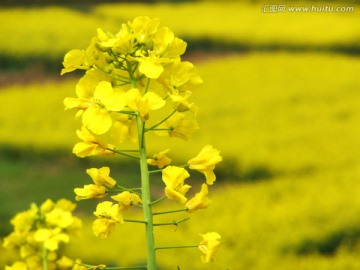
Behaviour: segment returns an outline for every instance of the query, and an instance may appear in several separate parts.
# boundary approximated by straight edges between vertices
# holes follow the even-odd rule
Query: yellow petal
[[[83,113],[82,117],[82,121],[85,126],[94,133],[97,134],[103,134],[109,130],[112,124],[112,119],[109,113],[109,112],[104,109],[96,107],[90,107]]]
[[[152,92],[147,92],[144,96],[144,97],[147,101],[149,109],[152,110],[156,110],[162,108],[166,103],[166,101],[158,95],[156,93]]]
[[[103,167],[99,169],[95,168],[93,168],[87,169],[86,172],[93,180],[96,185],[103,186],[101,185],[106,186],[111,188],[115,186],[116,182],[113,178],[109,176],[110,172],[110,168],[108,167]]]
[[[159,63],[154,63],[156,62],[149,60],[151,59],[146,59],[142,60],[139,66],[139,71],[145,75],[147,77],[151,79],[157,79],[163,71],[164,70],[163,66]]]
[[[69,72],[73,71],[79,68],[81,68],[83,62],[85,58],[85,52],[82,50],[75,49],[70,51],[65,55],[63,63],[64,68],[62,69],[61,74],[62,75]]]
[[[96,219],[93,223],[92,228],[95,235],[95,236],[103,238],[107,238],[111,232],[112,232],[115,225],[115,223],[110,221],[111,220],[103,219]]]
[[[34,236],[34,240],[38,242],[43,242],[49,238],[50,238],[51,234],[51,230],[47,229],[39,229],[35,232]]]
[[[174,200],[180,202],[182,204],[184,204],[187,200],[187,198],[182,194],[170,188],[166,187],[165,188],[165,194],[168,199]]]
[[[80,109],[86,109],[93,104],[89,99],[81,98],[74,98],[68,97],[64,99],[65,110],[66,109],[71,109],[75,108]]]

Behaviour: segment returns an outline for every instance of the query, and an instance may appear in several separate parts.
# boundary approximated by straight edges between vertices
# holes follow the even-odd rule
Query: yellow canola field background
[[[2,24],[0,34],[3,38],[0,44],[0,54],[16,60],[29,57],[34,60],[38,57],[55,60],[62,57],[65,52],[74,48],[83,48],[89,44],[90,37],[94,36],[98,27],[106,31],[117,32],[121,24],[141,15],[161,18],[161,24],[170,28],[179,36],[189,41],[206,40],[210,42],[207,46],[218,48],[226,44],[230,48],[290,48],[295,50],[302,49],[337,49],[350,51],[359,50],[359,43],[360,28],[358,21],[360,10],[359,5],[339,4],[324,2],[286,2],[285,7],[326,7],[347,6],[353,8],[353,12],[288,12],[270,13],[262,12],[264,4],[253,4],[236,2],[213,2],[179,3],[175,4],[160,3],[155,5],[143,4],[107,4],[71,9],[58,6],[23,8],[0,9],[0,20]]]
[[[187,159],[196,154],[204,143],[210,143],[220,149],[223,155],[233,162],[249,169],[253,166],[264,166],[275,173],[283,171],[298,173],[303,171],[343,169],[356,164],[358,160],[355,149],[360,149],[359,134],[359,92],[360,80],[357,75],[360,65],[358,58],[338,55],[306,53],[300,54],[278,53],[252,53],[240,55],[217,56],[212,60],[199,62],[197,66],[205,84],[195,92],[192,99],[199,108],[197,118],[201,129],[188,142],[177,139],[168,139],[153,137],[154,143],[149,143],[149,152],[155,152],[171,146],[171,154],[179,159]],[[75,130],[80,127],[81,122],[74,119],[75,111],[64,111],[63,99],[68,96],[75,96],[75,81],[62,77],[60,82],[51,82],[40,84],[11,86],[1,90],[2,110],[0,117],[0,124],[3,130],[0,134],[1,144],[45,150],[62,149],[70,149],[78,139],[75,134]]]
[[[175,251],[159,251],[159,261],[164,269],[171,269],[177,264],[183,269],[266,269],[274,266],[278,269],[288,269],[295,264],[298,269],[358,269],[360,224],[359,175],[359,90],[360,82],[357,73],[360,67],[360,61],[356,58],[338,55],[322,54],[253,53],[242,55],[220,56],[197,64],[206,84],[194,94],[193,100],[200,108],[198,115],[201,128],[191,141],[155,139],[154,144],[149,143],[150,151],[160,150],[172,143],[172,154],[183,161],[196,154],[203,143],[211,143],[220,150],[225,159],[220,171],[218,188],[209,190],[213,203],[208,210],[195,213],[189,222],[158,233],[158,242],[168,246],[172,240],[179,244],[189,244],[198,239],[198,232],[219,231],[223,236],[225,242],[214,265],[203,267],[197,250]],[[1,90],[0,97],[4,104],[1,118],[2,130],[1,141],[23,147],[70,149],[76,140],[74,132],[78,124],[73,118],[73,112],[63,112],[62,99],[66,96],[73,96],[75,83],[72,79],[43,85],[19,86]],[[138,244],[141,239],[142,227],[127,224],[117,229],[117,233],[111,241],[96,240],[88,227],[80,240],[74,239],[69,248],[69,254],[93,263],[102,262],[130,265],[139,264]],[[236,184],[236,180],[259,180],[254,183]],[[110,247],[104,255],[99,250],[99,246]],[[227,185],[224,180],[233,181]]]
[[[268,269],[327,270],[360,270],[360,196],[360,125],[360,58],[356,56],[314,51],[280,52],[280,51],[237,53],[200,55],[193,60],[205,82],[192,97],[198,108],[199,131],[189,142],[152,137],[148,147],[151,153],[171,147],[170,154],[180,161],[185,161],[194,156],[204,144],[209,143],[220,150],[225,159],[218,169],[219,174],[217,186],[209,190],[213,204],[207,209],[191,215],[191,220],[174,227],[162,228],[156,231],[158,243],[162,245],[181,244],[196,244],[200,239],[198,234],[213,230],[222,234],[224,243],[214,263],[202,266],[199,251],[192,250],[158,251],[160,269],[179,269],[260,270]],[[179,36],[225,42],[261,48],[291,47],[296,48],[355,48],[359,46],[360,29],[358,22],[360,8],[356,5],[354,13],[307,13],[261,14],[261,5],[210,2],[172,5],[164,4],[152,6],[137,4],[95,6],[88,10],[71,10],[59,7],[48,7],[40,9],[0,9],[1,35],[0,54],[10,57],[28,57],[41,56],[55,60],[68,50],[85,47],[99,25],[106,30],[116,31],[121,23],[139,15],[158,17]],[[0,147],[30,149],[35,152],[49,151],[58,154],[69,153],[77,140],[75,132],[81,122],[74,120],[74,111],[65,111],[62,102],[65,97],[75,95],[76,80],[69,75],[57,80],[26,85],[16,84],[0,88]],[[91,219],[82,212],[82,203],[78,205],[79,213],[89,220],[80,238],[73,238],[66,250],[68,256],[82,258],[84,262],[120,265],[138,265],[144,262],[145,255],[139,244],[143,239],[142,225],[126,224],[116,228],[115,235],[108,241],[96,239],[91,232]],[[11,262],[12,255],[0,250],[0,267]],[[59,18],[56,22],[48,24],[54,18]]]

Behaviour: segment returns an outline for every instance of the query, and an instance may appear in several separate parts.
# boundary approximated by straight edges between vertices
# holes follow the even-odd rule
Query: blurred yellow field
[[[220,57],[210,61],[206,61],[198,64],[199,71],[206,83],[194,95],[193,100],[201,109],[198,114],[199,121],[201,128],[192,141],[186,142],[178,139],[168,140],[154,138],[158,149],[150,149],[155,152],[169,143],[173,144],[172,154],[183,160],[199,151],[195,146],[201,142],[212,143],[222,150],[224,155],[247,169],[258,166],[265,166],[270,170],[297,173],[309,170],[317,170],[340,169],[358,161],[355,149],[360,149],[358,137],[360,132],[358,125],[359,117],[359,94],[358,89],[360,82],[357,72],[360,67],[360,61],[356,58],[326,54],[280,54],[255,53],[243,55]],[[1,90],[0,95],[3,102],[0,118],[4,132],[0,134],[1,144],[33,147],[37,149],[70,149],[77,139],[74,131],[81,123],[73,120],[74,112],[64,110],[62,102],[66,96],[72,96],[75,82],[62,77],[62,81],[42,85],[14,86]],[[216,99],[216,106],[212,105]]]
[[[82,48],[86,46],[98,27],[114,32],[120,28],[121,23],[126,22],[136,16],[142,15],[161,18],[162,25],[166,25],[181,37],[196,44],[200,40],[209,40],[208,46],[216,48],[223,46],[231,46],[236,49],[243,48],[247,49],[288,48],[293,50],[306,49],[328,49],[343,50],[351,52],[359,48],[359,39],[360,27],[358,23],[359,7],[352,5],[354,12],[287,12],[275,14],[262,13],[262,5],[237,2],[214,2],[181,3],[174,5],[164,3],[155,5],[139,4],[105,4],[82,10],[70,9],[63,7],[57,7],[0,9],[0,17],[3,25],[0,31],[0,35],[4,37],[0,45],[0,55],[15,62],[25,58],[35,60],[40,57],[46,59],[58,60],[67,51],[73,48]],[[301,6],[310,6],[315,4],[308,2],[302,2]],[[327,6],[327,2],[319,2],[316,6]],[[286,4],[291,7],[291,2]]]
[[[174,234],[174,239],[182,244],[197,237],[196,231],[207,231],[210,227],[221,232],[226,241],[217,261],[206,269],[266,269],[274,264],[279,269],[287,269],[296,263],[298,269],[356,269],[360,266],[357,258],[358,246],[360,201],[358,197],[359,175],[359,102],[359,78],[356,74],[360,67],[360,62],[357,58],[324,54],[275,54],[257,53],[253,54],[220,57],[198,63],[198,68],[206,84],[195,93],[193,99],[201,109],[198,116],[201,128],[194,141],[184,142],[174,139],[172,153],[183,161],[198,151],[197,143],[211,142],[222,151],[225,160],[222,170],[228,170],[230,175],[252,179],[247,173],[254,173],[253,177],[273,179],[255,184],[225,185],[210,192],[214,203],[210,209],[192,218],[191,225],[183,224],[176,229],[172,227],[162,235],[159,231],[159,242],[168,241],[168,234]],[[74,81],[66,80],[43,85],[19,86],[1,90],[0,97],[3,102],[1,121],[4,132],[0,140],[5,144],[26,147],[30,145],[36,149],[70,149],[75,140],[73,114],[63,111],[62,98],[73,93]],[[113,248],[102,258],[110,263],[135,264],[139,258],[131,249],[137,249],[141,234],[136,233],[132,239],[121,236],[132,234],[133,226],[127,225],[118,229],[117,239],[109,243],[94,239],[90,232],[69,246],[69,252],[91,262],[102,257],[98,252],[98,246],[109,245]],[[177,263],[183,269],[197,269],[202,267],[196,250],[190,250],[180,254],[172,251],[160,251],[159,261],[165,270]],[[157,151],[168,143],[154,138]],[[269,173],[256,176],[256,169]],[[127,247],[119,257],[120,245]],[[89,248],[93,241],[99,241],[93,248]]]
[[[198,249],[185,249],[181,251],[158,251],[158,258],[161,269],[172,269],[178,265],[182,269],[252,269],[261,270],[270,268],[276,265],[277,270],[288,269],[296,265],[296,269],[302,270],[309,269],[345,269],[354,270],[359,268],[358,254],[360,250],[358,242],[360,215],[360,202],[357,191],[360,187],[358,179],[360,173],[316,174],[300,177],[279,177],[269,182],[262,182],[257,184],[233,185],[224,185],[210,190],[211,199],[215,202],[206,210],[190,216],[190,221],[181,224],[177,227],[171,226],[155,231],[158,245],[171,245],[175,243],[182,245],[196,244],[199,238],[198,232],[217,231],[221,234],[225,242],[215,261],[209,265],[203,265],[199,259],[200,255]],[[66,251],[70,256],[82,258],[84,262],[96,264],[100,262],[118,265],[140,265],[145,259],[145,251],[143,247],[143,229],[141,225],[126,223],[117,227],[114,234],[107,241],[96,238],[92,233],[89,220],[80,237],[73,238]],[[106,253],[98,252],[107,249]]]

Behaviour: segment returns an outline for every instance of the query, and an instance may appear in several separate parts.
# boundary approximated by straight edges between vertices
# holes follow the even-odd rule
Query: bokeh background
[[[178,160],[185,161],[196,154],[206,142],[221,150],[224,161],[217,169],[218,180],[210,195],[214,203],[205,211],[200,211],[192,216],[190,222],[156,231],[159,243],[170,244],[187,244],[200,241],[199,232],[218,231],[225,241],[214,263],[202,266],[197,250],[158,251],[159,269],[217,269],[221,270],[312,269],[360,269],[360,7],[357,1],[308,1],[264,2],[252,0],[215,1],[134,1],[0,0],[0,237],[6,236],[11,230],[10,220],[17,212],[27,209],[31,202],[42,203],[47,197],[56,200],[63,197],[74,200],[73,189],[90,181],[84,171],[87,167],[108,164],[106,160],[75,158],[71,153],[79,123],[74,121],[73,112],[65,112],[62,102],[65,97],[74,95],[75,84],[80,74],[59,76],[63,55],[71,49],[86,47],[97,28],[117,32],[121,24],[141,15],[161,18],[161,26],[167,26],[189,43],[185,58],[196,65],[205,83],[192,97],[199,108],[198,118],[201,129],[189,142],[171,141],[172,153]],[[127,224],[117,228],[115,235],[108,240],[98,240],[92,234],[90,225],[94,202],[80,202],[76,213],[87,221],[82,234],[70,242],[65,251],[68,256],[93,264],[140,265],[145,257],[142,245],[143,229],[141,225]],[[113,177],[130,183],[136,180],[137,165],[121,159],[110,163]],[[0,248],[0,267],[13,262],[14,256]],[[154,140],[153,149],[164,149],[168,142]],[[306,6],[314,12],[304,12]]]

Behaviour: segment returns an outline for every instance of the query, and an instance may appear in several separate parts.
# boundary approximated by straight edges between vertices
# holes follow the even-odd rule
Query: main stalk
[[[146,222],[146,236],[147,262],[147,270],[157,270],[156,265],[155,242],[153,228],[153,216],[151,206],[151,195],[149,174],[147,160],[145,141],[144,122],[138,114],[136,117],[138,133],[140,162],[141,178],[142,197],[144,218]]]

